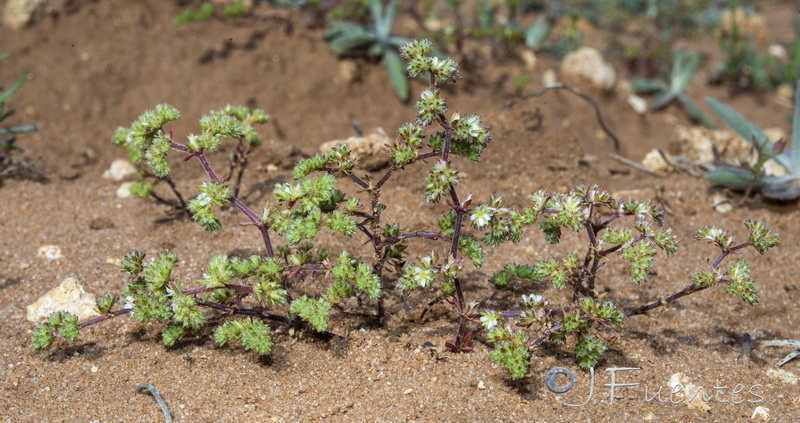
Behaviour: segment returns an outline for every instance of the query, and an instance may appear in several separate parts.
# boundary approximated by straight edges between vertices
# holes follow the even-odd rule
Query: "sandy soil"
[[[431,293],[416,293],[409,298],[407,311],[398,295],[387,296],[387,321],[379,328],[358,317],[335,313],[330,328],[348,339],[329,343],[278,332],[274,352],[265,359],[237,348],[217,348],[208,337],[188,340],[169,350],[159,342],[163,326],[121,317],[84,331],[78,341],[38,355],[29,347],[32,324],[25,319],[25,307],[65,278],[74,276],[92,293],[120,292],[125,283],[116,263],[134,247],[154,255],[168,247],[180,257],[178,277],[185,281],[198,279],[207,260],[216,254],[264,253],[258,232],[236,224],[244,219],[229,209],[221,215],[226,229],[212,236],[155,202],[116,198],[117,184],[100,177],[113,160],[127,155],[108,141],[117,126],[128,125],[141,111],[167,101],[182,111],[185,117],[170,127],[177,135],[191,132],[201,114],[229,103],[262,108],[274,118],[261,132],[268,143],[256,153],[245,182],[243,200],[259,211],[276,183],[289,180],[293,163],[327,140],[352,136],[354,120],[369,133],[379,127],[390,132],[415,116],[413,108],[394,99],[381,66],[358,60],[345,63],[330,52],[319,28],[308,28],[302,15],[275,13],[272,17],[174,27],[171,22],[181,9],[175,2],[65,1],[38,26],[16,32],[0,27],[0,51],[15,54],[1,64],[6,84],[28,70],[32,77],[8,105],[18,110],[10,124],[37,123],[39,132],[19,136],[18,144],[49,176],[46,183],[9,178],[0,189],[0,338],[0,415],[6,421],[164,421],[152,397],[135,393],[136,384],[149,381],[162,393],[177,421],[723,421],[747,421],[757,406],[769,407],[774,422],[800,421],[800,387],[769,376],[788,349],[758,347],[763,339],[800,339],[800,291],[795,277],[800,257],[797,203],[749,201],[724,214],[714,210],[710,197],[721,190],[683,173],[657,179],[607,158],[612,149],[586,104],[563,93],[522,101],[513,99],[513,78],[528,72],[537,87],[542,72],[558,63],[543,57],[532,72],[516,59],[489,60],[480,44],[468,48],[476,64],[464,69],[465,82],[445,93],[452,109],[482,113],[495,139],[480,164],[456,163],[466,176],[460,189],[479,199],[502,192],[510,206],[521,207],[536,189],[565,189],[579,183],[596,183],[613,192],[634,190],[655,195],[668,211],[667,222],[684,242],[675,260],[657,262],[657,272],[647,284],[632,287],[613,261],[603,282],[610,298],[632,307],[684,288],[693,272],[715,258],[712,248],[690,239],[696,228],[715,223],[742,239],[744,218],[760,219],[781,235],[782,247],[762,257],[746,252],[760,287],[760,302],[751,308],[712,288],[649,316],[634,317],[606,334],[618,340],[593,375],[579,370],[569,347],[550,345],[535,352],[528,378],[517,382],[489,360],[489,348],[479,334],[473,352],[436,358],[424,343],[440,349],[456,330],[457,317],[449,306],[438,304],[420,320]],[[677,107],[639,118],[621,97],[578,85],[601,102],[608,124],[621,139],[623,155],[638,160],[652,148],[669,146],[678,125],[690,125]],[[467,295],[471,301],[484,301],[494,293],[486,278],[506,261],[529,262],[574,249],[582,239],[568,233],[562,246],[551,247],[533,230],[518,244],[489,251],[487,267],[467,271]],[[389,220],[413,228],[430,227],[443,206],[423,205],[421,185],[426,169],[421,166],[399,174],[386,187]],[[733,106],[764,127],[780,127],[790,134],[789,108],[769,94],[730,96],[726,88],[695,83],[689,91],[696,99],[709,94]],[[704,411],[669,402],[667,382],[678,372],[715,395]],[[560,396],[545,388],[545,373],[561,365],[577,376],[574,389]],[[204,178],[195,161],[174,166],[182,190],[190,194]],[[788,31],[790,2],[764,2],[775,34]],[[64,257],[49,261],[36,255],[43,245],[59,245]],[[742,333],[754,339],[754,352],[742,357]],[[433,241],[420,241],[412,247],[419,252],[442,247]],[[347,79],[341,68],[356,64],[357,78]],[[782,368],[797,375],[800,364],[796,359]],[[639,385],[609,388],[616,368],[616,382]],[[662,387],[662,400],[646,401]],[[359,248],[359,241],[330,247]],[[586,37],[599,48],[603,37]],[[531,286],[519,285],[516,295],[528,292]],[[599,158],[586,165],[586,154]],[[510,292],[497,297],[509,302]],[[319,292],[327,287],[304,287]]]

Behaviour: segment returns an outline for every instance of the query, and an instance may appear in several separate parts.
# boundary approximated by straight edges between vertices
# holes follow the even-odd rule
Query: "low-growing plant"
[[[407,42],[408,38],[398,37],[391,34],[397,14],[398,0],[391,0],[384,9],[380,0],[371,0],[369,5],[373,20],[372,24],[365,26],[354,22],[339,20],[332,22],[329,29],[325,32],[325,37],[330,40],[331,48],[339,54],[364,54],[368,57],[380,58],[388,74],[390,82],[398,98],[403,101],[407,101],[409,94],[408,82],[404,69],[404,65],[398,50],[399,46]]]
[[[196,9],[186,9],[177,16],[173,21],[174,25],[179,26],[195,22],[201,22],[206,21],[218,14],[225,18],[232,18],[244,15],[249,12],[249,8],[247,4],[244,0],[233,0],[222,4],[219,8],[210,2],[205,2]]]
[[[729,81],[739,88],[745,89],[771,90],[773,86],[767,68],[767,54],[756,47],[754,40],[755,34],[747,30],[746,22],[749,18],[749,10],[739,7],[732,7],[726,13],[725,25],[721,25],[718,32],[718,43],[723,54],[722,60],[718,63],[712,81]]]
[[[689,117],[709,128],[715,128],[714,122],[686,92],[686,88],[693,80],[700,62],[700,55],[681,49],[674,54],[672,69],[668,83],[658,80],[634,79],[631,84],[631,89],[637,93],[656,94],[649,106],[650,111],[657,111],[676,101],[681,105]]]
[[[751,246],[761,254],[778,244],[778,237],[757,221],[747,220],[745,225],[749,233],[747,241],[735,245],[726,231],[714,226],[707,226],[697,231],[695,238],[715,245],[722,251],[711,265],[697,272],[686,287],[661,299],[624,311],[619,304],[605,299],[598,281],[607,262],[615,255],[627,261],[632,283],[643,284],[650,278],[655,256],[660,249],[669,258],[677,252],[678,242],[671,229],[662,227],[663,214],[660,208],[648,201],[622,200],[594,186],[580,186],[565,194],[540,191],[530,197],[532,206],[518,213],[494,208],[486,225],[492,230],[505,227],[517,230],[517,225],[537,223],[550,243],[558,244],[564,231],[584,231],[588,241],[583,254],[570,253],[564,256],[540,261],[533,265],[508,264],[489,280],[500,289],[509,288],[517,281],[548,283],[556,290],[567,290],[569,299],[565,305],[557,305],[535,293],[521,295],[521,311],[483,311],[479,320],[488,331],[487,340],[496,345],[491,354],[492,360],[504,366],[514,378],[525,377],[533,350],[545,342],[569,343],[574,346],[576,360],[581,367],[588,370],[596,365],[608,347],[601,334],[604,327],[621,325],[627,317],[639,315],[713,286],[724,286],[726,292],[751,305],[757,303],[756,285],[752,278],[747,261],[743,259],[731,260],[725,268],[722,263],[733,253]]]
[[[687,288],[663,299],[623,312],[617,304],[602,300],[597,281],[603,266],[614,253],[628,261],[634,283],[647,280],[657,248],[672,256],[678,247],[671,230],[658,227],[663,217],[659,208],[648,201],[623,201],[594,186],[580,186],[567,193],[535,192],[530,206],[518,211],[506,206],[499,195],[480,202],[458,191],[462,176],[456,168],[456,160],[479,161],[492,136],[479,114],[450,113],[439,84],[456,82],[461,77],[455,60],[432,57],[432,42],[418,39],[400,47],[410,77],[430,77],[416,104],[416,119],[399,127],[396,141],[386,148],[392,163],[380,177],[360,176],[346,144],[297,163],[292,176],[295,181],[277,184],[260,217],[232,193],[210,164],[206,154],[219,150],[224,139],[239,139],[243,133],[243,121],[227,114],[212,114],[201,119],[202,132],[179,144],[163,126],[181,116],[172,106],[161,105],[139,117],[126,132],[124,145],[145,159],[152,172],[169,174],[168,153],[175,151],[199,162],[210,180],[199,186],[200,194],[188,203],[194,220],[209,232],[218,231],[223,226],[214,209],[228,202],[242,212],[263,237],[264,253],[243,258],[220,255],[211,258],[195,288],[186,285],[173,275],[179,258],[168,250],[145,263],[143,252],[133,251],[121,263],[131,280],[119,297],[108,293],[97,300],[98,317],[81,323],[71,314],[59,311],[34,329],[32,347],[44,352],[59,337],[72,342],[84,327],[127,314],[141,321],[164,321],[163,342],[170,347],[185,337],[204,335],[213,328],[213,338],[221,347],[235,341],[262,355],[272,350],[274,325],[295,328],[326,340],[337,336],[329,330],[331,314],[352,307],[375,306],[374,318],[381,322],[385,314],[384,300],[392,291],[417,304],[416,294],[436,296],[426,303],[448,302],[458,319],[458,329],[446,347],[453,351],[468,351],[481,323],[488,331],[487,340],[496,345],[491,357],[511,371],[513,377],[525,376],[531,351],[545,341],[575,342],[576,358],[583,368],[595,366],[606,347],[597,336],[597,328],[647,311],[715,285],[724,285],[727,291],[751,304],[758,299],[746,260],[738,259],[721,268],[724,258],[751,245],[761,253],[778,244],[777,236],[755,221],[744,222],[750,233],[748,241],[735,245],[726,232],[713,226],[700,229],[696,237],[718,245],[722,252],[710,267],[698,273]],[[527,227],[538,225],[550,243],[558,243],[564,230],[585,231],[589,241],[584,257],[573,254],[531,265],[509,264],[491,277],[491,283],[503,289],[517,280],[548,281],[557,289],[571,288],[571,301],[561,308],[552,307],[536,294],[523,296],[524,311],[479,311],[480,300],[468,299],[465,267],[481,268],[486,262],[485,248],[520,240]],[[440,213],[433,228],[409,230],[393,219],[391,207],[383,202],[382,191],[394,175],[408,167],[428,165],[422,185],[424,200]],[[324,231],[349,237],[362,236],[370,252],[362,256],[347,250],[334,251],[323,249],[318,235]],[[408,254],[411,241],[423,243],[430,252],[420,256]],[[617,226],[623,220],[632,221],[632,228]],[[348,180],[351,189],[340,188]]]
[[[160,160],[162,155],[166,155],[167,144],[163,144],[158,152],[152,149],[143,150],[142,145],[152,131],[152,119],[159,119],[159,113],[167,113],[158,109],[144,114],[129,128],[119,127],[112,140],[113,144],[126,146],[132,161],[140,167],[139,175],[140,181],[133,183],[128,190],[132,195],[141,198],[151,197],[157,201],[187,212],[187,204],[172,178],[168,165]],[[235,135],[236,145],[235,150],[229,153],[227,174],[222,177],[222,181],[234,180],[233,195],[238,197],[240,188],[250,155],[254,149],[263,144],[253,125],[266,123],[270,117],[260,109],[251,110],[246,107],[227,105],[220,110],[211,112],[200,121],[202,136],[213,136],[217,128],[216,124],[225,116],[236,121],[239,131]],[[154,190],[156,184],[164,182],[169,187],[175,198],[174,202],[168,200]]]
[[[201,193],[187,205],[195,221],[209,231],[220,231],[222,224],[213,208],[229,203],[239,209],[262,234],[265,255],[243,259],[221,255],[211,259],[197,288],[185,289],[172,273],[178,258],[168,250],[146,264],[143,253],[133,252],[123,261],[123,269],[132,278],[121,297],[108,294],[97,303],[101,317],[80,324],[73,318],[61,313],[36,329],[33,346],[40,351],[48,347],[58,334],[71,341],[79,329],[127,313],[142,321],[161,320],[169,322],[162,338],[170,346],[183,336],[200,333],[224,316],[237,314],[257,318],[243,323],[218,324],[214,337],[222,345],[228,338],[219,332],[245,335],[255,330],[262,354],[268,350],[269,330],[260,320],[278,321],[327,339],[336,336],[326,330],[331,310],[343,308],[348,298],[375,303],[377,319],[383,317],[384,278],[387,265],[404,273],[398,284],[406,295],[418,287],[430,287],[443,274],[442,290],[445,297],[453,300],[462,320],[455,344],[461,346],[468,337],[468,309],[458,274],[463,256],[479,266],[484,262],[483,250],[475,239],[460,233],[468,214],[469,198],[462,202],[454,188],[460,178],[451,165],[451,156],[463,156],[477,162],[491,136],[478,115],[457,114],[445,118],[447,107],[438,86],[440,82],[455,82],[460,77],[455,60],[431,57],[432,43],[420,40],[403,46],[402,55],[409,61],[410,76],[430,75],[430,84],[417,102],[417,119],[397,129],[400,140],[390,148],[393,163],[377,182],[358,176],[347,145],[299,162],[293,173],[297,183],[279,183],[260,217],[240,201],[218,176],[205,155],[220,149],[223,139],[242,139],[245,130],[242,120],[228,114],[213,113],[201,119],[201,134],[188,136],[188,142],[179,144],[163,126],[181,116],[172,106],[162,105],[141,115],[129,128],[118,130],[114,141],[128,148],[133,157],[145,160],[152,173],[163,176],[171,173],[167,156],[172,150],[199,160],[210,180],[199,187]],[[381,202],[381,189],[395,172],[428,159],[437,159],[425,182],[425,199],[438,203],[443,196],[451,209],[438,221],[438,231],[409,231],[381,217],[387,206]],[[324,229],[350,237],[363,233],[374,253],[364,259],[344,250],[335,255],[328,251],[312,252],[314,238]],[[416,265],[406,264],[405,255],[408,241],[417,238],[447,240],[447,254],[433,254]],[[298,289],[305,274],[327,272],[333,281],[323,295],[311,295]],[[337,177],[349,179],[367,198],[348,197],[337,186]],[[436,123],[442,130],[426,137],[425,129]],[[199,309],[219,310],[219,314],[207,318]],[[274,247],[272,238],[281,236],[286,244]],[[120,297],[125,299],[123,308],[112,310]]]
[[[786,57],[777,57],[771,54],[767,53],[765,60],[765,65],[772,81],[774,86],[786,85],[791,87],[797,80],[800,80],[800,15],[795,19],[794,26],[794,40],[786,47]]]
[[[10,169],[14,167],[14,163],[12,160],[12,152],[21,150],[14,145],[16,138],[12,135],[35,131],[37,126],[30,124],[25,125],[19,125],[7,127],[5,126],[0,127],[0,137],[11,136],[11,138],[5,139],[0,139],[0,181]],[[13,86],[3,91],[3,87],[0,87],[0,118],[0,124],[14,114],[14,110],[5,110],[6,103],[14,94],[20,90],[29,75],[24,73]],[[0,54],[0,61],[7,59],[11,54]]]
[[[716,168],[705,173],[704,177],[714,183],[747,193],[760,193],[765,197],[784,200],[792,200],[800,198],[800,187],[792,183],[800,177],[800,80],[797,80],[795,90],[795,102],[793,118],[793,128],[790,144],[785,140],[771,141],[764,132],[733,109],[714,99],[706,97],[706,101],[710,108],[736,133],[753,146],[756,158],[753,162],[736,164],[718,163]],[[765,164],[772,159],[786,170],[786,175],[768,175],[765,171]]]

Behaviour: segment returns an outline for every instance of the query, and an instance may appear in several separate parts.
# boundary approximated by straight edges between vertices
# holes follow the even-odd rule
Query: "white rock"
[[[716,193],[711,196],[711,200],[712,206],[717,212],[723,213],[727,213],[733,210],[733,205],[730,199],[724,195],[720,193]]]
[[[783,139],[788,141],[788,136],[787,138],[786,133],[781,127],[771,127],[763,129],[764,134],[773,142],[779,141],[779,140]]]
[[[776,94],[781,98],[785,100],[789,100],[791,102],[790,105],[793,103],[794,97],[794,89],[792,85],[788,84],[780,84],[776,90]]]
[[[547,85],[549,84],[556,83],[557,81],[557,77],[555,72],[551,69],[546,69],[542,74],[542,81],[543,85]]]
[[[600,52],[593,48],[584,46],[575,51],[570,53],[565,56],[561,64],[561,69],[564,74],[574,76],[586,80],[596,87],[603,90],[608,91],[612,90],[616,82],[616,73],[614,69],[611,65],[604,61]]]
[[[656,148],[648,152],[641,163],[647,168],[656,172],[668,172],[674,169],[669,164],[662,156]]]
[[[96,304],[96,300],[94,295],[86,292],[76,279],[72,278],[67,278],[62,281],[60,285],[54,288],[38,299],[32,304],[27,307],[27,319],[32,322],[38,323],[54,312],[64,310],[69,312],[78,316],[80,321],[98,315],[95,310]]]
[[[766,371],[766,375],[771,378],[775,379],[787,384],[796,385],[800,382],[800,378],[795,374],[791,372],[782,369],[778,369],[770,367]]]
[[[770,419],[770,411],[767,407],[761,406],[757,406],[754,410],[753,414],[751,416],[751,420],[758,420],[769,421]]]
[[[387,166],[389,163],[390,156],[386,151],[386,145],[391,145],[393,140],[387,136],[380,127],[376,132],[370,134],[362,137],[352,137],[345,139],[339,139],[326,142],[320,146],[320,152],[324,153],[336,147],[346,144],[349,148],[351,152],[350,157],[357,159],[363,167],[369,170],[375,170]]]
[[[6,3],[3,16],[3,21],[4,25],[12,29],[19,29],[28,25],[39,21],[45,14],[49,6],[49,0],[8,0]]]
[[[133,196],[130,192],[130,187],[132,186],[133,182],[123,182],[119,187],[116,192],[116,196],[119,198],[130,198]]]
[[[60,247],[55,245],[44,245],[39,248],[37,253],[39,257],[44,258],[48,260],[56,260],[62,258],[62,253]]]
[[[673,143],[677,149],[679,155],[698,162],[712,162],[714,158],[712,146],[716,145],[723,157],[732,164],[741,161],[749,162],[752,157],[752,147],[737,135],[727,130],[712,130],[702,127],[689,127],[677,126]]]
[[[349,84],[356,80],[358,76],[358,67],[357,63],[353,60],[343,60],[339,62],[339,79],[346,84]]]
[[[103,178],[117,182],[129,177],[135,175],[138,171],[134,164],[127,160],[121,159],[115,159],[112,163],[109,169],[104,172],[102,176]]]
[[[645,99],[637,95],[632,95],[627,96],[627,101],[629,105],[633,108],[636,113],[640,115],[644,115],[647,111],[647,103]]]
[[[530,49],[525,49],[520,53],[520,57],[525,64],[525,69],[529,71],[533,71],[538,61],[537,57],[534,51]]]
[[[785,47],[779,44],[775,43],[770,45],[767,50],[769,55],[781,60],[785,60],[788,56]]]
[[[705,412],[709,411],[711,408],[707,402],[703,399],[704,391],[702,387],[695,386],[688,376],[683,373],[676,373],[671,376],[668,385],[674,392],[677,386],[681,387],[680,391],[689,409],[696,409]]]
[[[712,146],[716,146],[725,162],[733,164],[746,163],[755,163],[757,157],[751,145],[736,134],[727,130],[712,130],[702,127],[687,127],[678,126],[673,143],[677,149],[680,156],[699,162],[713,162],[714,158]],[[767,175],[778,176],[786,175],[788,171],[772,159],[765,163],[764,168]],[[773,142],[785,137],[785,133],[779,128],[769,128],[763,131]]]

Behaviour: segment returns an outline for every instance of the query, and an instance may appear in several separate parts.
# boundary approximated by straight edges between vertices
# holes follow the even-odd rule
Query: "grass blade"
[[[791,170],[794,175],[799,176],[800,172],[800,80],[798,80],[795,89],[795,102],[793,120],[793,129],[790,150],[786,153],[791,154],[791,164],[793,165]]]
[[[0,129],[0,135],[16,134],[28,132],[32,132],[37,130],[36,126],[32,124],[23,125]]]
[[[689,95],[682,91],[678,96],[678,100],[681,104],[688,115],[694,120],[711,129],[715,129],[716,125],[714,121],[698,104],[693,101]]]
[[[0,103],[4,103],[15,93],[20,89],[27,78],[28,74],[26,73],[18,80],[16,84],[6,91],[0,95]]]
[[[746,141],[752,145],[753,137],[760,141],[766,140],[765,150],[767,155],[772,155],[772,143],[763,131],[730,107],[710,97],[706,97],[705,100],[708,105],[731,129],[742,137]],[[788,170],[792,171],[792,165],[789,158],[783,155],[779,155],[774,158],[779,164]]]
[[[408,100],[409,92],[408,81],[405,72],[405,66],[401,58],[397,52],[392,49],[387,49],[384,53],[383,62],[389,76],[389,80],[393,87],[398,98],[404,102]]]

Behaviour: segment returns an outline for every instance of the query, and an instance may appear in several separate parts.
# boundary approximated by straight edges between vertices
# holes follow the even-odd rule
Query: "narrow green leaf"
[[[36,131],[37,129],[36,125],[30,124],[26,125],[22,125],[6,128],[0,129],[0,135],[15,134],[30,132]]]
[[[738,190],[746,190],[751,184],[753,180],[753,174],[748,170],[740,168],[727,168],[718,168],[705,173],[704,178],[716,184]],[[763,182],[753,187],[754,188],[759,189],[763,186]]]
[[[537,19],[526,32],[525,37],[525,45],[530,48],[535,49],[541,48],[549,36],[551,30],[550,26],[546,21],[544,15],[539,15]]]
[[[397,52],[391,49],[384,52],[383,62],[389,76],[389,80],[393,87],[398,98],[404,102],[408,100],[409,92],[408,82],[405,71],[405,65]]]
[[[798,79],[795,89],[795,102],[793,120],[793,131],[790,150],[780,155],[782,156],[785,154],[790,154],[789,160],[791,165],[792,165],[790,170],[795,176],[800,176],[800,79]]]
[[[678,92],[684,91],[694,78],[697,68],[700,63],[700,55],[686,50],[681,50],[677,52],[671,75],[671,91]]]
[[[385,15],[382,16],[383,19],[381,25],[378,29],[378,34],[381,39],[387,39],[390,35],[392,29],[394,25],[397,13],[398,4],[397,0],[391,0],[386,7],[385,11]],[[381,15],[374,15],[377,22],[381,17]],[[377,0],[375,0],[376,3],[381,3]]]
[[[706,97],[705,100],[708,105],[731,129],[742,137],[746,141],[752,145],[754,136],[760,142],[767,140],[766,151],[767,155],[772,155],[772,143],[764,132],[733,109],[726,105],[710,97]],[[792,166],[787,157],[782,155],[774,158],[780,164],[787,169],[791,169]]]
[[[4,103],[15,93],[20,89],[27,78],[29,74],[25,73],[27,74],[22,75],[15,85],[0,95],[0,103]]]
[[[681,92],[678,96],[678,100],[681,104],[689,117],[698,122],[711,129],[715,129],[716,125],[711,117],[700,108],[700,106],[692,100],[690,96],[685,92]]]
[[[631,83],[631,90],[637,93],[645,94],[668,90],[668,86],[664,82],[656,80],[650,80],[639,78],[635,78]]]
[[[674,91],[670,90],[659,94],[651,101],[649,109],[652,111],[656,111],[661,109],[665,107],[673,101],[681,93],[678,91]]]

